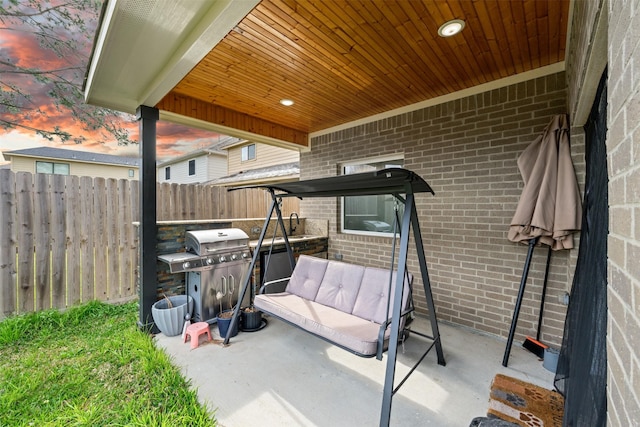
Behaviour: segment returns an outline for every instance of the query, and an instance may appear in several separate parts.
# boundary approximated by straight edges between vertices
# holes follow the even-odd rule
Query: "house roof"
[[[207,182],[206,184],[222,185],[237,184],[255,184],[298,179],[300,171],[298,162],[289,163],[266,167],[252,169],[236,173]]]
[[[156,107],[160,112],[160,119],[203,128],[257,142],[308,149],[311,137],[366,121],[398,114],[564,70],[570,2],[537,0],[506,1],[428,0],[373,0],[361,2],[339,0],[282,2],[278,0],[176,0],[168,3],[151,0],[110,0],[105,4],[85,84],[85,97],[88,103],[131,113],[140,105]],[[439,26],[451,19],[463,19],[466,25],[460,34],[446,38],[437,35]],[[287,97],[296,103],[289,108],[278,102]]]
[[[11,157],[13,156],[54,159],[92,163],[96,163],[123,166],[139,167],[140,163],[140,159],[136,157],[128,157],[91,152],[65,149],[46,147],[38,147],[4,152],[4,157]]]
[[[218,156],[226,158],[227,156],[227,152],[218,148],[208,147],[189,152],[185,154],[175,158],[170,159],[166,161],[157,163],[157,167],[162,167],[167,166],[198,157],[209,155]]]

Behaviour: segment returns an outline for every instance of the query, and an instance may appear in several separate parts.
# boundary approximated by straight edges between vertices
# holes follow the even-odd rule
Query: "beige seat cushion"
[[[378,337],[381,324],[388,320],[387,301],[389,297],[389,270],[361,266],[301,255],[284,293],[256,295],[254,302],[255,307],[267,313],[272,314],[301,328],[361,355],[367,356],[376,355]],[[406,309],[410,292],[410,279],[404,281],[403,302],[402,307]],[[392,274],[392,290],[395,285],[396,273]],[[389,313],[393,305],[394,295],[392,291]],[[390,336],[389,327],[385,332],[385,341]],[[405,324],[402,317],[400,327]]]
[[[303,329],[343,347],[347,348],[360,355],[371,356],[376,354],[378,336],[380,325],[372,322],[315,302],[303,299],[285,292],[276,294],[257,295],[254,302],[255,307],[290,322]]]

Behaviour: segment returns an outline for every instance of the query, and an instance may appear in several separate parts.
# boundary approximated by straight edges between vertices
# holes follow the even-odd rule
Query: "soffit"
[[[257,4],[258,0],[185,0],[167,1],[145,0],[109,0],[104,4],[100,23],[94,43],[91,60],[85,78],[85,99],[89,103],[133,114],[139,105],[153,106],[177,84],[228,32],[238,22]]]
[[[111,48],[129,49],[137,68],[143,60],[135,56],[147,43],[161,46],[174,44],[185,51],[187,43],[200,43],[198,63],[182,62],[180,70],[165,78],[158,73],[144,96],[130,96],[125,87],[136,84],[136,77],[126,72],[107,71],[124,97],[156,101],[162,118],[220,131],[227,134],[260,142],[307,146],[308,134],[528,72],[564,61],[569,2],[560,0],[482,1],[452,0],[262,0],[256,6],[225,16],[211,13],[198,22],[216,20],[220,39],[211,38],[209,47],[195,34],[187,36],[175,29],[166,31],[166,40],[152,44],[148,38],[127,44],[123,35]],[[179,15],[182,31],[187,31],[198,16],[206,13],[207,1],[150,2],[171,11],[156,12],[157,27],[161,29],[166,16]],[[459,34],[449,38],[438,37],[437,30],[442,23],[453,18],[464,19],[467,27]],[[175,55],[167,48],[153,55],[158,65]],[[284,97],[295,101],[291,108],[278,103]]]

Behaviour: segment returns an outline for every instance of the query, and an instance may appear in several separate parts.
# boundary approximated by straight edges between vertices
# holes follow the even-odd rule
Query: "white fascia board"
[[[93,101],[94,93],[94,79],[97,69],[100,65],[103,59],[102,54],[104,50],[105,42],[112,27],[114,22],[113,18],[114,12],[117,6],[118,0],[108,0],[97,36],[94,45],[92,57],[87,74],[84,92],[84,96],[85,102],[95,105]]]
[[[213,4],[197,25],[186,38],[162,70],[159,70],[154,79],[141,96],[141,104],[150,106],[154,106],[168,93],[248,14],[261,0],[218,0],[210,3]]]
[[[141,0],[148,3],[150,12],[141,28],[133,27],[136,16],[132,16],[131,9],[140,10],[140,0],[109,0],[105,8],[90,65],[88,70],[84,96],[87,103],[133,114],[139,105],[154,106],[168,93],[258,4],[260,0],[206,0],[202,1],[176,0],[171,4],[173,13],[151,13],[161,7],[155,0]],[[167,60],[145,62],[145,67],[132,66],[131,57],[138,61],[150,55]],[[162,43],[163,38],[172,24],[176,32],[172,43]],[[182,10],[187,11],[182,21],[175,14]],[[174,24],[182,22],[189,23],[187,27],[176,28]],[[151,46],[150,41],[158,42]]]

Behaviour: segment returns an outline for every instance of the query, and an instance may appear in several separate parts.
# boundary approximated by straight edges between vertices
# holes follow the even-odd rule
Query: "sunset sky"
[[[56,125],[73,134],[86,136],[87,141],[82,144],[51,142],[26,129],[18,128],[8,130],[0,127],[0,152],[42,146],[47,146],[128,156],[138,156],[139,145],[119,146],[115,141],[102,143],[96,142],[100,136],[82,130],[81,124],[75,122],[70,115],[58,112],[47,94],[48,89],[45,85],[34,83],[31,77],[4,73],[0,70],[0,84],[4,89],[9,82],[26,89],[31,96],[33,105],[30,111],[14,116],[13,121],[18,121],[30,126],[51,129]],[[73,66],[80,66],[82,70],[86,70],[93,39],[85,42],[83,47],[84,55],[59,58],[52,52],[41,47],[31,32],[14,23],[0,22],[0,59],[13,61],[17,65],[44,70]],[[165,122],[158,122],[157,158],[163,160],[216,143],[221,135],[201,130],[180,126]],[[138,138],[138,124],[130,116],[122,120],[130,134],[130,139],[136,142]],[[97,17],[88,17],[88,22],[95,27]],[[37,107],[46,112],[46,117],[36,113]],[[62,37],[74,37],[74,34],[64,33]],[[8,113],[2,112],[5,117]]]

